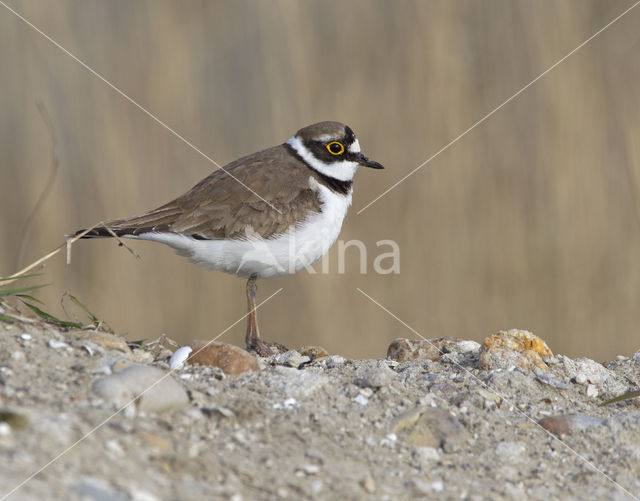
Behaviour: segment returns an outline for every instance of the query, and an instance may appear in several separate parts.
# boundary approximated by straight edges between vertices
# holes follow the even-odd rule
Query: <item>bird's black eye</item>
[[[345,150],[343,144],[337,141],[333,141],[333,142],[328,143],[326,147],[329,152],[333,155],[341,155]]]

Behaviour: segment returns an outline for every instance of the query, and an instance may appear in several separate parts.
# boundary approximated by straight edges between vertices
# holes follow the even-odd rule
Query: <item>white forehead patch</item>
[[[308,166],[320,173],[334,179],[341,181],[352,181],[355,173],[360,165],[356,162],[345,160],[330,163],[326,163],[316,158],[305,146],[302,141],[298,136],[294,135],[287,142],[300,156]]]
[[[357,138],[356,138],[354,142],[348,147],[349,152],[354,153],[360,153],[361,151],[360,144]]]

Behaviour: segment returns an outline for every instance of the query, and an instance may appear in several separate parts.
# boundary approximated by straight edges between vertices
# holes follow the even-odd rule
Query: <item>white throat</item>
[[[298,136],[294,135],[287,142],[311,168],[324,175],[340,181],[352,181],[356,171],[360,165],[357,162],[345,160],[330,163],[326,163],[314,157],[310,151],[306,147]]]

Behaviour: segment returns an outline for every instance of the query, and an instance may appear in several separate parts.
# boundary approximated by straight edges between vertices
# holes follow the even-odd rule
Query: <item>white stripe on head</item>
[[[356,138],[354,142],[348,147],[349,152],[354,153],[360,153],[361,151],[360,144],[357,138]]]
[[[309,166],[318,172],[331,178],[341,181],[352,181],[355,173],[359,166],[357,162],[345,160],[330,163],[326,163],[316,158],[306,147],[298,136],[294,135],[287,142]]]

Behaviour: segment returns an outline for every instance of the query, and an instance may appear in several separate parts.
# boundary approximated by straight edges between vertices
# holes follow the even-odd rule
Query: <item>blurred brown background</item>
[[[367,155],[388,167],[383,171],[362,170],[357,174],[353,204],[340,238],[363,240],[369,248],[368,275],[360,274],[356,249],[350,249],[346,275],[338,275],[336,246],[330,251],[330,274],[299,274],[258,283],[260,301],[280,287],[285,289],[258,312],[264,338],[293,346],[318,344],[348,357],[383,356],[390,339],[413,334],[354,289],[361,288],[426,337],[453,335],[479,340],[501,328],[527,328],[546,340],[554,352],[603,360],[639,349],[640,279],[640,7],[636,8],[359,216],[362,207],[634,3],[630,0],[480,1],[135,1],[11,1],[6,3],[219,163],[283,142],[300,127],[321,120],[339,120],[353,126]],[[141,213],[183,193],[215,167],[6,9],[0,5],[0,275],[9,275],[63,242],[63,235],[98,221]],[[129,339],[154,338],[163,332],[178,340],[213,337],[245,313],[244,280],[198,268],[160,244],[131,241],[142,261],[105,239],[75,244],[70,267],[61,254],[48,262],[41,280],[54,285],[37,293],[58,314],[60,296],[68,290]],[[60,166],[48,196],[24,233],[24,226],[51,173],[51,139],[35,103],[40,99],[49,112],[57,142]],[[394,239],[401,248],[401,274],[380,276],[371,272],[377,240]],[[242,345],[245,325],[241,322],[222,339]]]

